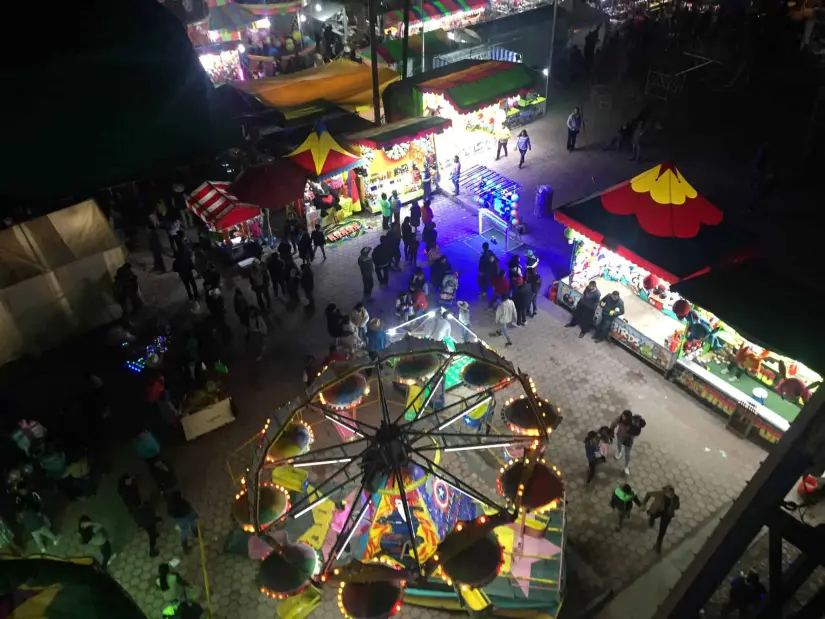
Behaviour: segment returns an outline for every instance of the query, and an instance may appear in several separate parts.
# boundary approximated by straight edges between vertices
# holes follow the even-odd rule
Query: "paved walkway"
[[[615,485],[624,480],[620,467],[612,461],[602,467],[590,488],[583,483],[586,469],[582,440],[586,432],[610,422],[622,409],[631,408],[649,422],[634,450],[630,482],[642,493],[672,482],[681,496],[682,506],[665,540],[665,554],[734,498],[752,474],[765,452],[725,431],[720,418],[619,347],[577,338],[575,333],[563,327],[567,314],[542,298],[539,315],[512,335],[515,346],[504,351],[505,356],[534,378],[541,394],[561,407],[565,418],[552,440],[549,455],[568,477],[570,541],[608,587],[618,591],[659,561],[652,548],[655,538],[639,515],[630,519],[620,534],[607,504]],[[362,237],[328,249],[329,260],[314,265],[318,312],[310,317],[299,311],[290,313],[277,301],[275,313],[283,323],[271,333],[268,354],[257,364],[242,349],[238,337],[231,355],[228,385],[240,413],[237,422],[173,451],[172,459],[184,491],[200,513],[215,617],[272,618],[275,605],[257,592],[254,581],[257,563],[223,553],[224,539],[235,526],[230,514],[234,490],[227,468],[227,458],[259,430],[272,409],[301,391],[301,363],[306,354],[322,355],[329,343],[321,310],[328,301],[349,309],[361,296],[356,260],[362,245],[376,243],[379,232],[375,228]],[[521,180],[528,189],[548,176],[557,189],[558,203],[590,192],[594,176],[599,187],[629,176],[630,161],[591,150],[570,154],[558,148],[563,141],[558,125],[559,113],[530,127],[535,147],[521,178],[509,160],[500,163],[501,169]],[[160,596],[153,586],[158,559],[149,559],[144,536],[135,530],[113,491],[113,475],[95,499],[72,505],[58,524],[67,535],[58,549],[61,553],[82,554],[71,534],[81,512],[99,519],[113,532],[115,550],[122,554],[112,564],[112,572],[151,617],[160,609]],[[442,247],[462,276],[458,297],[472,302],[473,328],[483,337],[492,327],[492,316],[477,302],[475,249],[465,242],[477,230],[475,217],[449,200],[439,199],[435,205]],[[170,304],[183,301],[184,292],[176,275],[142,277],[146,297]],[[407,285],[408,267],[401,273],[392,273],[389,289],[379,292],[369,306],[371,314],[393,321],[394,296]],[[533,245],[564,260],[560,226],[528,219],[534,229]],[[181,554],[168,520],[161,541],[161,560]],[[127,451],[116,469],[141,472],[141,485],[147,490],[151,487],[138,460]],[[202,579],[198,555],[184,556],[181,571],[194,583]],[[338,617],[335,600],[328,594],[316,617]],[[434,616],[438,613],[405,607],[406,617]],[[590,119],[584,145],[600,131]],[[236,465],[247,460],[242,452],[231,459]],[[231,280],[226,287],[239,285],[248,293],[247,284]]]

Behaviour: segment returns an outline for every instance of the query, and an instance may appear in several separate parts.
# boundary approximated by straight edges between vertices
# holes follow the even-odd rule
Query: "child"
[[[457,303],[458,309],[458,321],[466,328],[461,329],[462,337],[462,341],[466,342],[470,340],[470,333],[469,328],[471,319],[469,306],[468,302],[459,300]]]
[[[618,512],[618,522],[616,528],[617,532],[621,529],[624,521],[631,513],[633,507],[633,503],[640,507],[642,506],[641,502],[637,495],[630,485],[626,483],[620,487],[615,489],[610,501],[610,508]]]
[[[586,480],[586,484],[590,484],[595,475],[596,467],[599,463],[605,462],[605,458],[600,449],[600,435],[595,431],[589,431],[584,441],[585,452],[588,463],[588,472]]]
[[[396,302],[396,315],[400,325],[412,319],[415,313],[412,297],[409,292],[400,292]]]
[[[315,228],[311,235],[311,240],[314,247],[313,252],[313,259],[317,251],[320,247],[324,260],[326,260],[325,247],[326,242],[326,238],[323,232],[320,224],[316,224]]]

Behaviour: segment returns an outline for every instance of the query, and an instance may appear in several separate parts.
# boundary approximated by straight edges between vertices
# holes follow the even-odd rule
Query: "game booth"
[[[450,127],[451,120],[435,117],[406,119],[344,136],[341,140],[358,150],[367,172],[366,183],[366,197],[375,212],[380,212],[379,200],[382,193],[389,195],[396,190],[403,205],[425,197],[425,190],[422,183],[422,174],[426,168],[437,172],[436,136]],[[430,189],[436,187],[436,180],[431,180]]]
[[[573,311],[589,281],[596,281],[602,297],[615,290],[621,293],[626,313],[613,321],[609,338],[628,349],[703,400],[731,417],[731,424],[749,420],[746,435],[752,426],[765,441],[776,442],[797,414],[803,402],[804,389],[798,397],[788,397],[786,380],[797,379],[805,385],[815,385],[821,377],[800,362],[776,354],[750,341],[724,321],[725,317],[712,314],[712,295],[704,295],[711,310],[696,305],[683,290],[717,268],[753,259],[749,238],[723,223],[723,213],[695,190],[672,163],[663,163],[617,186],[555,210],[555,219],[568,227],[566,234],[572,245],[570,276],[559,282],[554,301]],[[601,308],[596,309],[594,323],[601,321]]]
[[[488,6],[488,0],[443,0],[439,1],[425,0],[420,3],[413,3],[410,9],[409,20],[410,36],[441,29],[448,31],[460,28],[467,28],[484,19]],[[403,9],[397,9],[383,15],[384,32],[388,37],[397,38],[403,38],[404,32],[404,18]]]
[[[419,74],[401,82],[390,85],[385,92],[384,103],[388,118],[395,120],[407,117],[434,116],[451,120],[451,126],[435,138],[441,170],[441,184],[450,184],[450,170],[454,156],[458,155],[465,167],[482,158],[493,158],[498,136],[506,118],[509,101],[531,92],[536,80],[535,72],[522,64],[502,61],[469,59],[461,61]],[[510,141],[511,148],[515,149],[515,135]]]
[[[262,214],[259,206],[243,202],[230,192],[230,183],[218,181],[205,181],[186,197],[187,207],[206,224],[210,232],[210,240],[223,249],[232,262],[240,262],[251,257],[253,253],[257,253],[257,248],[250,249],[250,244],[260,245],[259,241],[263,237]]]
[[[562,419],[558,409],[537,394],[534,383],[449,314],[432,312],[390,331],[390,345],[373,360],[362,353],[323,367],[304,395],[276,410],[260,432],[253,459],[239,485],[234,513],[241,529],[257,544],[263,542],[258,582],[261,593],[279,602],[278,617],[304,617],[320,603],[322,589],[330,588],[344,617],[378,619],[397,614],[404,602],[424,607],[529,617],[538,612],[557,618],[564,597],[566,525],[565,492],[561,471],[548,461],[549,438]],[[429,338],[445,319],[453,326],[441,342]],[[460,469],[478,471],[478,476],[461,475]]]
[[[342,147],[330,134],[322,121],[317,121],[312,131],[300,146],[286,157],[307,172],[309,176],[305,187],[303,199],[293,204],[297,215],[303,218],[308,230],[313,230],[316,224],[320,224],[327,235],[330,243],[340,240],[339,235],[357,236],[363,225],[357,220],[345,221],[363,210],[363,200],[364,190],[362,177],[355,173],[355,168],[363,164],[361,157]]]

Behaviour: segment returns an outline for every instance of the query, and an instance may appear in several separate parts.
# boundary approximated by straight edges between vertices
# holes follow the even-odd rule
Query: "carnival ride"
[[[430,312],[388,331],[390,345],[375,357],[360,356],[325,367],[302,396],[278,409],[261,431],[256,452],[236,497],[234,515],[244,530],[255,533],[273,549],[261,561],[258,586],[263,594],[280,601],[279,617],[303,617],[320,604],[319,588],[335,584],[339,608],[346,618],[381,619],[397,614],[404,600],[417,605],[520,616],[542,613],[556,616],[561,605],[564,585],[565,503],[561,472],[544,457],[550,435],[561,420],[559,409],[537,395],[533,380],[489,347],[449,313]],[[455,336],[439,341],[428,339],[437,320],[448,320]]]

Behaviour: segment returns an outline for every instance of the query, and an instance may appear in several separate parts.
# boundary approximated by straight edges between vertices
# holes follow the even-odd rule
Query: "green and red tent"
[[[444,118],[431,116],[427,117],[411,118],[382,125],[345,136],[346,143],[373,148],[387,148],[396,144],[408,142],[415,139],[425,137],[429,135],[441,133],[452,125],[452,120]]]
[[[422,3],[413,3],[410,9],[409,20],[411,27],[421,23],[443,18],[465,12],[484,9],[488,6],[488,0],[427,0]],[[404,21],[402,8],[388,12],[384,16],[384,23],[385,29],[398,28]]]
[[[735,263],[750,256],[751,241],[744,233],[723,223],[723,213],[693,188],[671,162],[665,162],[611,188],[561,207],[554,211],[554,219],[672,284],[706,272],[716,266]]]

